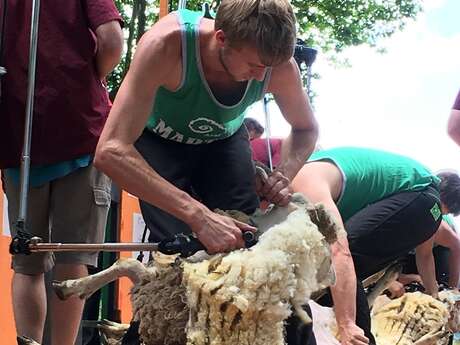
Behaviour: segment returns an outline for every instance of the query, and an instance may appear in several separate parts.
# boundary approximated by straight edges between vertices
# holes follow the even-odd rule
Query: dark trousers
[[[362,280],[377,272],[396,259],[402,258],[417,246],[430,238],[437,230],[441,221],[439,192],[431,186],[421,191],[398,193],[368,206],[357,213],[345,223],[349,244],[358,278]]]
[[[160,175],[178,188],[192,195],[199,200],[211,210],[218,208],[225,210],[238,210],[249,214],[255,211],[259,204],[259,200],[255,192],[255,172],[251,157],[250,146],[247,131],[243,125],[232,137],[207,144],[193,145],[179,143],[164,139],[157,135],[145,130],[135,145],[148,164]],[[149,241],[154,242],[169,238],[178,233],[190,234],[191,230],[185,223],[150,204],[140,200],[141,211],[150,233]]]

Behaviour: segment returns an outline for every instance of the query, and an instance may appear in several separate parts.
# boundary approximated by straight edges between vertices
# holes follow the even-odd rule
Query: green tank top
[[[379,150],[350,147],[343,147],[315,152],[310,156],[309,161],[330,161],[338,167],[343,177],[343,184],[341,194],[337,202],[337,206],[345,222],[353,215],[368,205],[373,203],[393,194],[406,191],[415,191],[423,189],[431,184],[437,184],[441,181],[425,167],[418,162],[408,157]]]
[[[183,72],[181,84],[176,91],[172,92],[162,87],[158,89],[155,99],[153,110],[147,122],[147,129],[166,139],[188,144],[199,144],[206,143],[227,138],[233,134],[241,127],[246,109],[253,103],[261,99],[263,95],[270,76],[270,68],[266,73],[263,81],[252,80],[248,81],[244,95],[238,103],[229,106],[221,103],[214,96],[205,78],[200,57],[199,44],[199,24],[202,17],[201,13],[184,10],[180,10],[176,12],[181,27],[182,37],[182,50]]]

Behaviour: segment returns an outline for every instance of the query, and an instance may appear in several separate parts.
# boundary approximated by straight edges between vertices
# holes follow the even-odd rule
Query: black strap
[[[142,243],[145,243],[145,241],[147,233],[148,228],[147,225],[145,225],[142,237]],[[142,251],[140,251],[138,257],[137,255],[137,260],[141,262],[143,261],[144,256],[144,252]],[[149,261],[153,260],[152,259],[152,255],[150,252]]]

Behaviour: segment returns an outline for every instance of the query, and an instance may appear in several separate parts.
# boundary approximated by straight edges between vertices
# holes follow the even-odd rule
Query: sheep
[[[447,345],[449,340],[449,335],[452,330],[449,327],[449,319],[459,313],[458,310],[452,306],[452,300],[448,291],[444,291],[440,293],[439,300],[435,299],[429,295],[418,292],[406,293],[402,296],[385,304],[381,303],[380,308],[372,312],[372,331],[375,336],[378,345]]]
[[[449,290],[439,292],[439,300],[420,292],[408,292],[396,299],[391,300],[383,294],[377,298],[372,309],[371,319],[372,331],[378,345],[448,345],[450,334],[460,331],[460,306],[458,300],[460,296],[457,291]],[[318,344],[339,345],[337,338],[337,328],[333,308],[323,307],[310,300],[309,304],[312,311],[313,323],[313,329]]]
[[[73,294],[86,299],[97,289],[121,276],[128,276],[134,283],[131,293],[134,320],[139,322],[139,336],[144,345],[190,345],[265,344],[284,345],[283,326],[292,309],[308,323],[309,317],[302,308],[308,301],[312,292],[322,289],[334,283],[335,277],[331,264],[331,254],[329,244],[335,241],[340,230],[321,205],[312,206],[300,195],[294,195],[289,207],[275,207],[268,212],[256,215],[254,221],[260,230],[264,231],[256,245],[249,249],[240,250],[225,254],[214,255],[202,260],[202,252],[188,259],[158,257],[147,267],[133,259],[120,260],[107,270],[86,278],[53,283],[58,296],[65,299]]]

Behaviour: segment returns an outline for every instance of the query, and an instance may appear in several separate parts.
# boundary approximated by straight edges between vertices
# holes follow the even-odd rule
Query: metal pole
[[[33,0],[32,5],[31,31],[30,36],[29,62],[28,73],[28,84],[25,122],[24,143],[21,164],[20,198],[19,203],[18,224],[22,224],[25,226],[27,215],[27,210],[29,183],[30,169],[30,154],[32,130],[33,111],[35,83],[36,61],[38,34],[38,25],[40,5],[40,0]]]
[[[307,67],[306,76],[306,89],[307,95],[309,95],[311,87],[312,71],[312,66],[308,66],[310,67]]]
[[[74,243],[33,243],[33,237],[29,246],[29,247],[30,252],[66,252],[70,251],[87,252],[94,252],[98,251],[109,252],[132,251],[158,251],[158,243],[106,243],[96,244]]]
[[[271,134],[271,128],[269,112],[268,108],[268,104],[269,100],[267,95],[264,95],[263,102],[263,106],[265,117],[265,123],[266,143],[267,147],[268,159],[270,171],[273,171],[272,155],[270,142]]]

